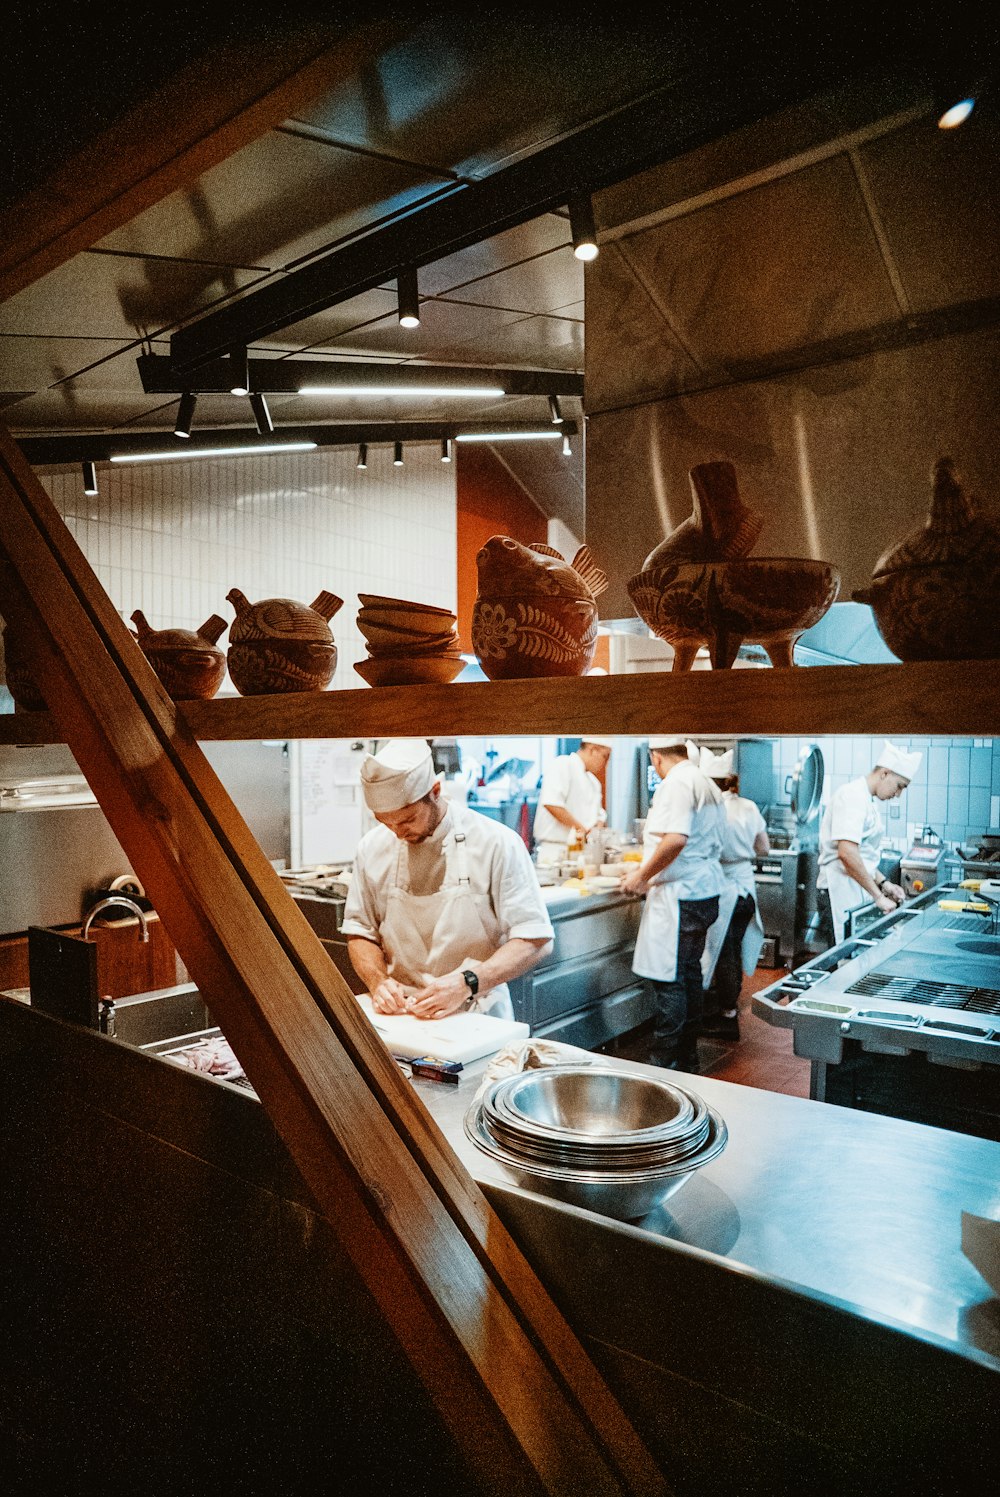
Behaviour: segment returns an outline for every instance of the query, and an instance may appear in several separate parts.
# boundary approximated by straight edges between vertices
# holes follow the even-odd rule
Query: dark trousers
[[[675,978],[671,981],[652,981],[652,988],[656,1006],[650,1063],[665,1066],[677,1063],[684,1069],[697,1069],[697,1035],[702,1016],[703,1000],[701,961],[708,930],[718,916],[719,900],[716,896],[709,899],[689,901],[680,899],[677,963]]]
[[[713,978],[705,996],[704,1013],[705,1018],[737,1010],[743,979],[742,956],[742,940],[754,912],[754,900],[752,895],[740,895],[734,908],[725,939],[720,950]]]

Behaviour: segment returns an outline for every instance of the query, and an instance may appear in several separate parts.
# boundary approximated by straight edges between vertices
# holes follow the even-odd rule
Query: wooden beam
[[[266,134],[321,93],[352,76],[399,32],[402,22],[377,21],[348,31],[344,24],[310,18],[284,28],[282,46],[276,47],[273,27],[261,38],[245,37],[218,48],[176,74],[15,205],[0,214],[0,303],[111,233],[166,196],[182,188],[244,146]]]
[[[29,663],[54,717],[170,935],[350,1260],[424,1383],[479,1492],[658,1493],[667,1489],[658,1469],[545,1290],[387,1053],[336,969],[243,822],[13,440],[0,428],[0,544],[8,560],[1,607],[24,639]]]
[[[379,738],[400,735],[475,736],[505,731],[546,737],[587,732],[644,736],[670,727],[692,735],[798,736],[851,734],[1000,736],[1000,661],[987,660],[750,670],[698,671],[682,674],[656,671],[614,676],[358,689],[182,703],[178,710],[195,737],[202,740],[282,738]],[[0,743],[50,743],[58,730],[47,714],[19,713],[0,718]]]

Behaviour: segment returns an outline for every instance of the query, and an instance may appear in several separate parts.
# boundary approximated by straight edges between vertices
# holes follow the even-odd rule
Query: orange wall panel
[[[457,446],[457,605],[458,627],[463,649],[471,651],[471,618],[478,587],[476,555],[487,539],[496,534],[508,535],[525,544],[547,542],[548,520],[527,496],[496,455],[485,444],[481,447]]]

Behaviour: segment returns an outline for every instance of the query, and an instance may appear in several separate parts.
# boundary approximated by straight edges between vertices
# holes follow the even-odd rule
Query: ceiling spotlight
[[[562,448],[562,454],[567,457],[572,455],[572,447],[569,434],[568,433],[563,435]]]
[[[550,394],[548,398],[548,402],[551,420],[553,424],[559,425],[563,423],[564,418],[560,406],[558,396],[554,394]]]
[[[394,451],[393,462],[394,466],[403,466],[403,445],[401,441],[394,442]]]
[[[583,261],[591,261],[597,257],[598,253],[595,224],[591,199],[588,194],[582,194],[570,199],[568,204],[572,240],[575,257]]]
[[[95,496],[99,493],[95,462],[90,461],[83,461],[82,468],[84,495]]]
[[[414,267],[400,273],[397,280],[398,310],[398,319],[401,326],[407,328],[414,328],[420,325],[419,298],[417,272]]]
[[[956,128],[965,122],[972,113],[976,103],[975,95],[969,93],[964,95],[960,89],[950,93],[939,90],[935,102],[938,113],[937,124],[938,128],[947,130]]]
[[[197,398],[193,392],[185,391],[181,396],[178,407],[174,428],[174,434],[179,437],[187,439],[190,435]]]
[[[231,381],[231,394],[239,396],[247,396],[250,392],[250,384],[247,349],[243,347],[236,347],[230,351]]]
[[[356,466],[358,470],[367,471],[367,443],[361,442],[358,448],[358,453]]]
[[[441,444],[440,459],[442,463],[450,463],[452,459],[450,438],[446,437],[442,437]]]
[[[249,394],[249,400],[254,416],[258,432],[262,436],[266,436],[275,431],[265,396],[261,393],[254,392]]]

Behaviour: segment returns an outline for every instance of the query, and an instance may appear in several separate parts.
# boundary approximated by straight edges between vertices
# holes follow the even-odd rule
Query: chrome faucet
[[[141,929],[141,941],[148,943],[149,939],[148,926],[146,914],[135,901],[123,895],[114,895],[99,900],[88,913],[84,922],[81,933],[83,939],[87,939],[91,925],[98,915],[109,908],[118,907],[124,907],[138,917]]]

